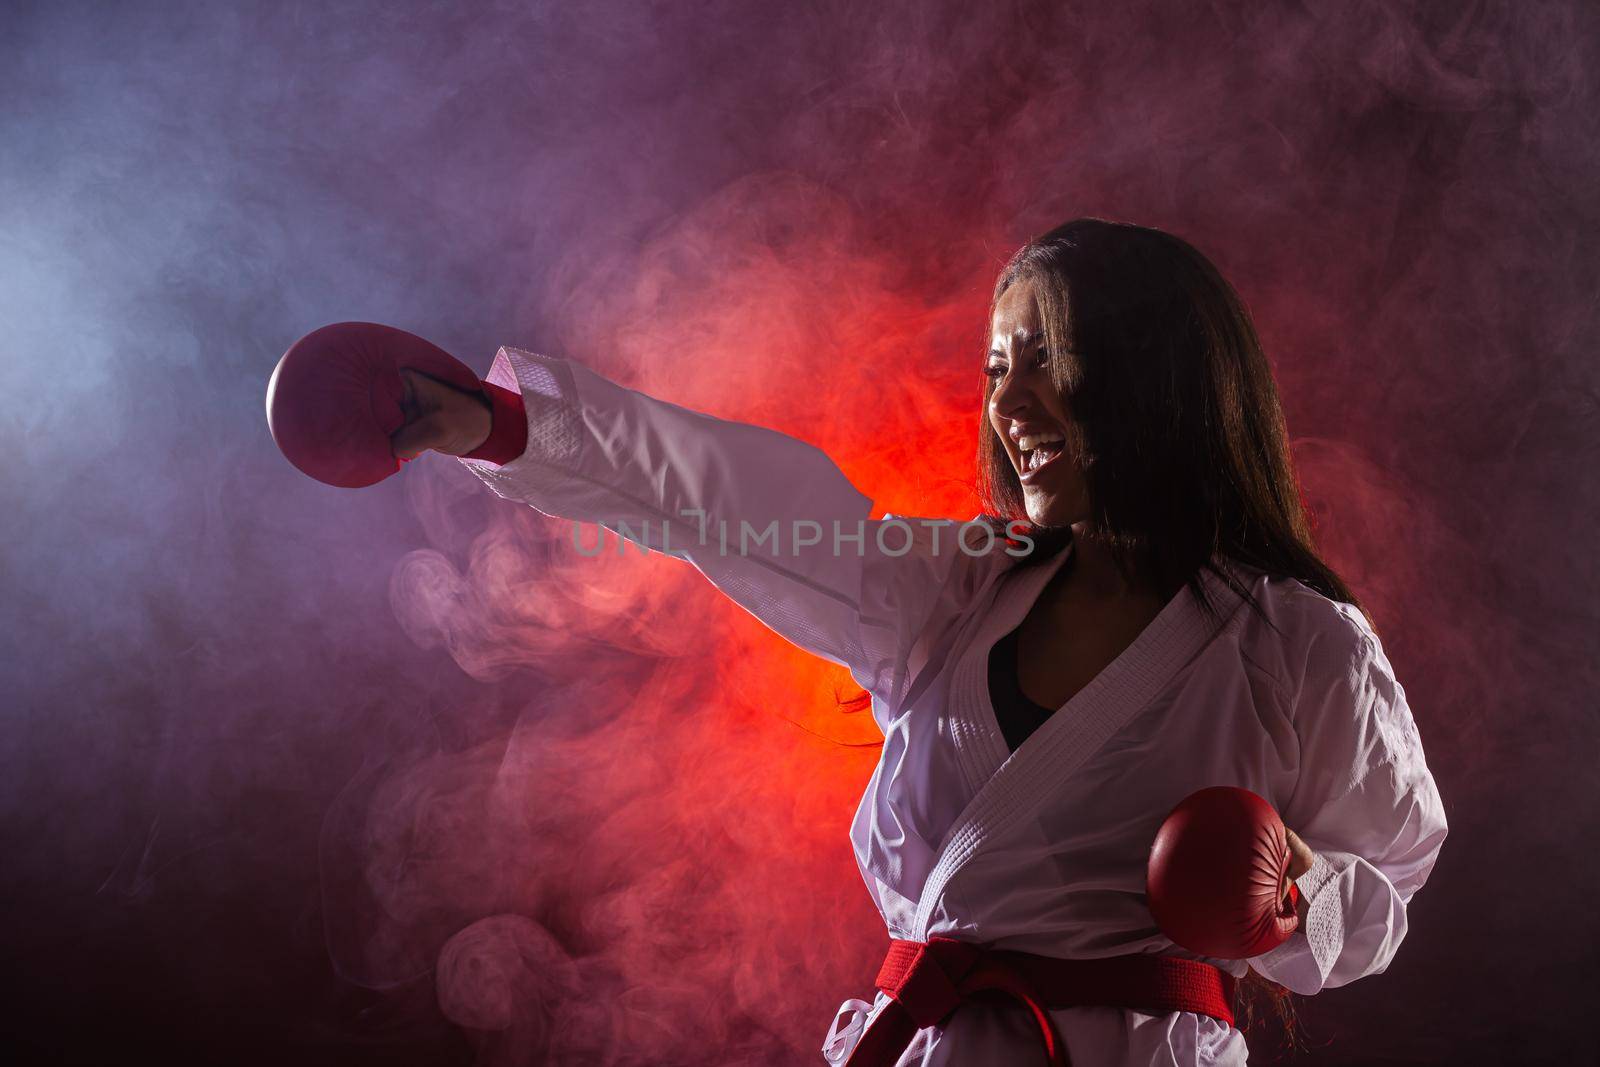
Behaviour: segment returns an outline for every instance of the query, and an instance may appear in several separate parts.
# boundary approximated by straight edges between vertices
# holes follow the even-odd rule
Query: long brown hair
[[[1035,283],[1052,380],[1083,435],[1091,527],[1106,540],[1125,573],[1141,565],[1164,591],[1188,586],[1208,611],[1214,611],[1201,580],[1216,553],[1277,576],[1295,578],[1328,598],[1360,606],[1349,586],[1317,555],[1292,465],[1276,386],[1250,317],[1234,289],[1199,251],[1183,240],[1154,228],[1085,217],[1065,223],[1023,245],[999,273],[991,302],[989,322],[1002,295],[1023,277]],[[995,380],[984,375],[978,446],[979,491],[992,522],[1027,521],[1021,484],[987,412]],[[1026,562],[1048,559],[1072,537],[1070,529],[1029,526],[1036,548]],[[1249,595],[1230,574],[1217,574],[1247,599]]]

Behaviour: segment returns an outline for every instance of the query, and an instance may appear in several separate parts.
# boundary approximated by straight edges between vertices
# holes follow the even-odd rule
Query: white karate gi
[[[1407,931],[1407,904],[1426,879],[1447,833],[1446,819],[1403,693],[1372,629],[1357,609],[1225,561],[1250,586],[1278,633],[1211,577],[1223,622],[1210,626],[1189,591],[1180,592],[1130,647],[1011,754],[986,692],[988,649],[1019,622],[1071,551],[1022,568],[1002,545],[973,555],[957,546],[955,525],[869,519],[872,505],[818,448],[770,430],[714,418],[623,388],[578,363],[503,347],[487,379],[522,394],[530,423],[527,451],[506,465],[462,460],[498,494],[556,516],[622,528],[635,542],[684,555],[726,594],[797,645],[844,666],[867,692],[886,742],[850,833],[860,870],[892,937],[919,941],[936,934],[1047,956],[1085,959],[1141,952],[1188,956],[1156,930],[1143,898],[1147,852],[1162,819],[1181,798],[1202,787],[1233,784],[1263,795],[1318,856],[1298,885],[1308,901],[1308,921],[1285,944],[1249,962],[1258,972],[1302,994],[1384,971]],[[1247,1054],[1239,1032],[1206,1016],[1180,1012],[1159,1016],[1099,1007],[1052,1011],[1075,1064],[1239,1064]],[[900,1067],[1043,1063],[1037,1027],[1020,1006],[971,1002],[915,1038]],[[886,996],[846,1001],[825,1039],[825,1058],[841,1064]],[[819,523],[821,542],[798,548],[790,532],[795,519]],[[833,541],[833,524],[865,539]],[[780,539],[755,541],[774,519]],[[1245,962],[1211,960],[1236,976]],[[741,522],[752,532],[740,551]]]

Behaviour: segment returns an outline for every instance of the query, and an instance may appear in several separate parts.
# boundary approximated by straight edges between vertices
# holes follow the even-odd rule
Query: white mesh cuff
[[[522,395],[528,426],[527,444],[522,455],[500,466],[485,460],[460,460],[502,498],[522,499],[512,485],[537,486],[550,480],[549,468],[572,473],[580,468],[583,439],[577,391],[567,361],[558,357],[546,356],[510,347],[501,347],[485,380]]]
[[[1344,911],[1347,903],[1340,876],[1354,864],[1356,858],[1337,853],[1330,855],[1318,852],[1310,869],[1294,881],[1306,901],[1307,913],[1302,927],[1284,943],[1257,958],[1264,973],[1296,992],[1303,994],[1315,993],[1323,987],[1344,945]]]

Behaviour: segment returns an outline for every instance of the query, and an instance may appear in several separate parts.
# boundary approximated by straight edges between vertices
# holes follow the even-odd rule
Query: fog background
[[[667,400],[799,435],[826,449],[883,512],[970,517],[986,291],[1018,242],[1072,216],[1101,215],[1172,229],[1204,250],[1245,295],[1273,361],[1323,547],[1367,603],[1410,700],[1453,830],[1390,972],[1300,1003],[1315,1063],[1561,1061],[1583,1046],[1600,929],[1586,892],[1596,872],[1596,290],[1600,8],[1582,3],[1087,5],[994,3],[46,4],[11,2],[0,13],[0,845],[0,1046],[14,1062],[337,1062],[346,1064],[813,1063],[837,1003],[869,992],[885,937],[851,860],[846,827],[877,755],[847,674],[790,649],[676,559],[579,559],[566,525],[497,499],[456,462],[433,455],[361,493],[311,483],[275,451],[262,413],[266,377],[290,342],[323,323],[362,318],[418,331],[484,372],[500,344],[560,353]]]

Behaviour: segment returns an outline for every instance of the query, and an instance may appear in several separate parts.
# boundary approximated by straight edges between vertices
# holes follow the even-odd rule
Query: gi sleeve
[[[875,697],[874,713],[898,707],[912,644],[940,609],[960,602],[977,560],[956,541],[958,524],[950,520],[868,519],[873,505],[823,452],[808,443],[766,428],[714,418],[623,387],[575,361],[501,347],[485,381],[521,393],[527,426],[525,451],[501,465],[464,456],[461,461],[501,497],[528,504],[546,515],[602,525],[634,543],[688,561],[737,603],[792,643],[849,669],[855,681]]]
[[[1339,604],[1336,619],[1311,636],[1292,716],[1301,747],[1301,770],[1296,789],[1281,815],[1316,855],[1312,868],[1295,881],[1307,903],[1303,925],[1283,944],[1249,962],[1258,972],[1295,992],[1308,995],[1386,970],[1407,931],[1407,906],[1428,877],[1447,833],[1447,820],[1404,694],[1376,637],[1356,608]]]

